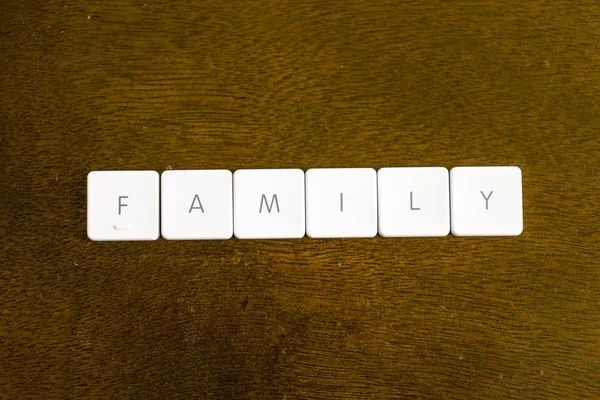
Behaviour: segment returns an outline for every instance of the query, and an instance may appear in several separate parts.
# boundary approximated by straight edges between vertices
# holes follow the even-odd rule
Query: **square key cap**
[[[371,168],[319,168],[307,170],[306,176],[307,235],[312,238],[337,238],[374,237],[377,233],[377,175],[375,170]]]
[[[455,167],[450,172],[451,208],[451,232],[457,236],[517,236],[523,231],[522,188],[522,176],[520,168],[513,166],[492,166],[490,167]]]
[[[378,171],[379,232],[382,237],[420,237],[443,236],[449,235],[450,226],[449,176],[447,168],[441,167],[398,167],[394,168],[383,168]]]
[[[305,206],[304,173],[301,169],[243,169],[235,171],[233,176],[234,188],[234,228],[235,236],[240,239],[265,239],[288,238],[302,238],[305,234]]]
[[[228,170],[169,170],[163,172],[161,176],[161,226],[162,236],[166,239],[192,240],[211,239],[230,239],[233,234],[233,204],[232,173]]]
[[[94,241],[145,240],[156,240],[159,236],[159,174],[154,171],[93,171],[88,174],[87,199],[87,233],[89,238]]]

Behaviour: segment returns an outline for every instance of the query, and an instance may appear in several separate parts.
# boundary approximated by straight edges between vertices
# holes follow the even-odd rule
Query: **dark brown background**
[[[24,1],[1,2],[0,197],[0,399],[52,398],[381,399],[403,398],[597,398],[600,394],[600,4],[595,1],[216,1]],[[86,173],[97,169],[204,169],[419,166],[518,165],[523,169],[525,232],[518,238],[465,238],[338,240],[147,242],[95,243],[86,238]]]

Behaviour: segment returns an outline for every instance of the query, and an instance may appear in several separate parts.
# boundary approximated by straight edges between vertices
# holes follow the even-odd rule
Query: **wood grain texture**
[[[105,1],[5,0],[0,5],[0,62],[0,399],[56,398],[289,399],[507,398],[524,399],[598,398],[600,387],[600,6],[597,1],[312,1]],[[94,243],[86,239],[86,173],[96,169],[204,169],[419,166],[518,165],[523,169],[525,231],[519,238],[473,238],[253,241]]]

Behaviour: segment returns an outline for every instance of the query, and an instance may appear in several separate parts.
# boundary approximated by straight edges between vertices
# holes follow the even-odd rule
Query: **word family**
[[[292,239],[307,236],[311,238],[370,238],[378,234],[385,237],[442,237],[451,233],[456,236],[517,236],[523,231],[522,184],[521,170],[515,166],[454,167],[449,171],[443,167],[399,167],[381,168],[378,172],[371,168],[318,168],[305,171],[298,169],[244,169],[233,172],[226,170],[167,170],[160,175],[154,171],[93,171],[88,174],[87,231],[89,239],[96,241],[139,240],[156,240],[160,236],[169,240],[231,239],[234,234],[237,239]]]

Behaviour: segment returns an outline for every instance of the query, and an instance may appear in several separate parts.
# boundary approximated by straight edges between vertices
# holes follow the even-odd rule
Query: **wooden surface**
[[[0,399],[134,398],[213,399],[598,398],[600,394],[600,4],[595,1],[273,1],[72,1],[5,1],[0,4]],[[466,238],[339,240],[147,242],[94,243],[86,238],[86,173],[97,169],[165,169],[424,166],[517,165],[523,169],[525,231],[518,238]]]

